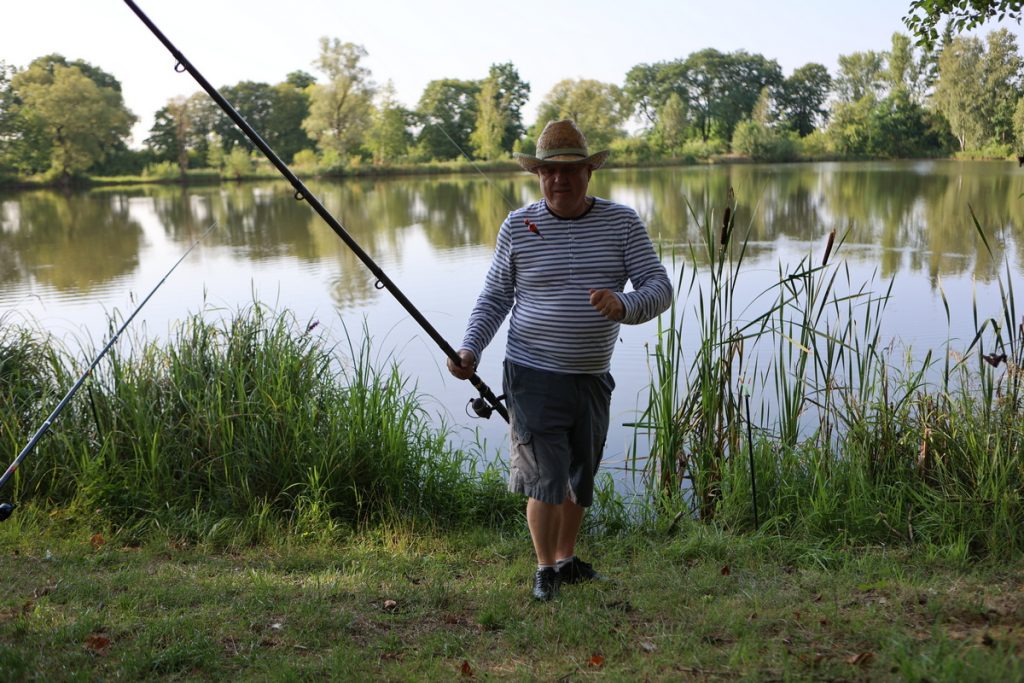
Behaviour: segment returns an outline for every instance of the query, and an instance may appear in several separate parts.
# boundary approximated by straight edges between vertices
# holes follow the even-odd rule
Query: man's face
[[[554,164],[547,166],[541,166],[538,171],[543,194],[550,210],[560,217],[567,218],[573,218],[583,214],[587,209],[586,194],[592,171],[588,164]]]

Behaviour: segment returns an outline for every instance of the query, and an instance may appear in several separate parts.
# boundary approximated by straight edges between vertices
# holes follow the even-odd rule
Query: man
[[[511,312],[503,380],[510,416],[510,489],[528,496],[526,516],[538,563],[532,594],[537,600],[550,600],[561,585],[600,578],[590,565],[575,556],[575,544],[585,510],[592,502],[594,480],[607,436],[610,398],[614,383],[608,369],[620,323],[637,324],[654,318],[669,306],[673,292],[670,281],[635,210],[586,193],[591,175],[607,159],[608,151],[588,154],[586,139],[573,121],[548,122],[538,140],[536,156],[516,154],[519,165],[538,176],[544,199],[510,213],[500,229],[491,267],[472,313],[460,352],[461,366],[448,362],[450,373],[467,380],[507,314]],[[622,292],[627,279],[634,291]]]

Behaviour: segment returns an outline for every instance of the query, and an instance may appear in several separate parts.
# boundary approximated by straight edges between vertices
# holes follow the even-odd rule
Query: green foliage
[[[366,139],[366,147],[370,150],[375,164],[379,165],[396,162],[406,156],[412,141],[412,137],[408,130],[413,115],[400,106],[394,96],[393,84],[389,81],[381,92],[381,100],[373,115],[373,122]]]
[[[480,90],[480,82],[452,79],[429,81],[419,101],[416,113],[423,127],[416,141],[419,157],[425,160],[443,160],[459,158],[464,154],[471,154],[472,149],[471,136],[478,120],[477,97]]]
[[[49,139],[49,171],[67,183],[72,176],[82,173],[104,158],[110,148],[128,136],[135,117],[124,105],[120,85],[114,77],[81,60],[69,64],[61,55],[50,55],[34,60],[26,70],[16,73],[11,79],[11,87],[20,102],[19,108],[23,110],[22,121],[36,131],[27,135],[35,140],[44,135]]]
[[[219,525],[258,537],[271,529],[260,520],[320,530],[330,520],[345,524],[374,520],[423,519],[433,523],[492,522],[515,514],[519,505],[490,468],[477,472],[475,464],[448,447],[445,432],[435,430],[396,365],[375,367],[368,343],[341,358],[286,314],[275,315],[256,304],[217,325],[194,315],[165,346],[136,339],[131,357],[114,350],[90,381],[88,398],[69,405],[55,429],[20,470],[16,483],[20,501],[31,497],[97,510],[114,526],[152,526],[192,519],[190,535]],[[0,403],[7,440],[26,432],[24,425],[36,421],[50,398],[45,388],[64,383],[68,372],[52,361],[41,344],[24,344],[25,333],[6,326],[2,331],[12,343],[0,344]]]
[[[877,100],[872,97],[868,96],[853,102],[840,102],[834,107],[828,131],[829,144],[831,149],[838,154],[851,157],[866,155],[869,147],[870,132],[868,122]]]
[[[564,79],[553,86],[543,99],[538,110],[537,121],[532,132],[534,137],[539,136],[540,132],[549,121],[568,119],[575,120],[586,136],[590,150],[606,149],[614,139],[623,135],[622,127],[625,122],[627,111],[626,99],[618,86],[590,79]]]
[[[617,164],[642,164],[656,160],[659,156],[646,137],[631,136],[617,139],[611,142],[610,147],[611,156]]]
[[[833,153],[831,148],[828,134],[823,130],[815,130],[808,135],[801,138],[797,141],[798,156],[804,159],[812,160],[829,158]]]
[[[506,113],[501,105],[498,89],[498,85],[493,79],[487,79],[483,83],[477,97],[477,115],[475,127],[470,136],[470,141],[475,152],[474,156],[486,160],[494,160],[504,156],[504,151],[502,144],[507,126]]]
[[[957,139],[961,150],[979,147],[987,136],[984,109],[985,98],[983,69],[984,49],[982,42],[976,38],[956,38],[944,48],[938,61],[939,77],[934,96],[935,107],[947,120],[953,133]]]
[[[816,129],[819,121],[824,121],[828,118],[825,103],[831,90],[832,80],[827,70],[822,64],[808,63],[795,70],[782,84],[777,96],[780,113],[780,119],[787,128],[794,131],[801,137],[807,136]]]
[[[680,155],[685,158],[702,159],[708,159],[714,156],[725,154],[728,150],[728,145],[720,139],[715,138],[706,141],[699,139],[695,139],[687,140],[682,146],[679,151]]]
[[[247,150],[241,146],[235,146],[229,153],[225,159],[222,172],[225,178],[240,179],[252,174],[253,166],[251,155]]]
[[[918,44],[928,47],[935,45],[939,38],[937,26],[945,20],[948,29],[954,32],[961,32],[978,26],[990,19],[996,18],[1000,20],[1007,18],[1021,20],[1024,1],[1020,0],[911,0],[909,10],[902,20],[917,39]]]
[[[302,123],[302,127],[310,137],[315,140],[321,152],[333,151],[344,158],[360,147],[372,123],[373,105],[372,100],[376,88],[370,77],[370,71],[361,65],[367,54],[366,49],[353,43],[343,43],[323,37],[320,41],[320,54],[315,65],[326,77],[326,83],[312,85],[307,90],[310,99],[309,115]]]
[[[679,149],[686,137],[689,125],[687,108],[683,100],[678,94],[673,92],[658,110],[657,121],[650,137],[656,146],[670,154]]]
[[[763,89],[777,87],[783,82],[781,69],[776,61],[767,59],[759,54],[750,54],[742,50],[726,54],[713,49],[705,49],[690,55],[683,64],[688,94],[688,107],[693,116],[694,126],[704,141],[716,136],[729,141],[737,124],[745,118],[749,117]]]
[[[744,120],[736,128],[732,142],[732,151],[747,156],[756,161],[779,162],[791,161],[796,158],[798,149],[796,141],[789,133],[779,132],[761,123],[751,120]]]
[[[517,70],[512,62],[490,65],[487,80],[494,82],[496,86],[496,99],[505,119],[505,129],[502,137],[501,148],[507,152],[511,152],[514,144],[526,131],[522,116],[522,109],[528,101],[531,89],[529,84],[521,79]]]
[[[316,152],[311,149],[304,149],[295,154],[292,161],[292,165],[298,170],[311,173],[315,173],[317,169],[318,163]]]
[[[150,179],[167,180],[173,180],[181,177],[178,165],[171,161],[161,161],[147,165],[143,172],[143,176]]]
[[[868,97],[876,98],[880,97],[884,89],[886,76],[884,68],[886,57],[884,53],[873,51],[866,51],[842,55],[838,57],[839,70],[834,83],[835,92],[839,102],[844,103],[856,102]]]
[[[747,529],[752,522],[751,458],[756,476],[761,525],[774,533],[875,543],[911,542],[961,550],[963,558],[1024,550],[1024,468],[1020,467],[1024,438],[1024,379],[1017,370],[1024,361],[1024,340],[1010,282],[1001,284],[1002,300],[994,303],[974,302],[977,333],[964,349],[944,348],[927,354],[919,363],[906,361],[880,338],[880,322],[894,293],[892,280],[874,292],[871,283],[851,282],[849,270],[832,258],[834,233],[823,246],[824,258],[806,256],[792,268],[780,263],[777,281],[749,304],[735,299],[742,290],[747,239],[734,225],[735,208],[729,204],[721,220],[708,212],[702,224],[703,243],[691,252],[692,272],[705,272],[707,280],[691,276],[689,293],[684,289],[681,269],[679,293],[694,301],[694,314],[684,330],[700,337],[692,362],[683,356],[681,302],[675,303],[661,328],[652,363],[654,377],[645,422],[652,430],[651,458],[647,464],[649,488],[659,505],[680,495],[700,518]],[[1008,360],[1003,368],[982,361],[983,348],[1002,349]],[[748,390],[763,407],[759,419],[751,416],[743,397]],[[743,431],[753,419],[753,438]]]
[[[868,142],[865,151],[872,156],[903,158],[922,156],[935,152],[938,142],[928,137],[929,127],[925,110],[911,100],[906,91],[897,89],[893,94],[880,101],[872,108],[867,121],[868,133]]]
[[[963,150],[956,152],[956,158],[961,159],[980,159],[1003,160],[1013,158],[1013,149],[1011,145],[993,141],[989,141],[988,143],[976,149],[970,150]]]

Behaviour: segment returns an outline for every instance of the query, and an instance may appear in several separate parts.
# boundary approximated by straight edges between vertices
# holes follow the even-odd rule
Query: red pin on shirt
[[[527,218],[523,220],[529,231],[537,235],[542,239],[544,239],[543,235],[540,233],[539,229],[536,224],[531,221]]]

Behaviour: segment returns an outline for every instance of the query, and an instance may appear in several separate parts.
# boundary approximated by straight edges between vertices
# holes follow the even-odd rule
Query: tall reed
[[[1024,549],[1024,462],[1021,458],[1022,417],[1021,382],[1023,323],[1017,315],[1008,267],[997,311],[988,315],[974,302],[975,333],[965,349],[944,348],[915,354],[882,337],[881,320],[894,293],[891,279],[874,292],[873,283],[853,283],[848,266],[833,256],[832,234],[819,264],[809,255],[790,268],[780,263],[776,277],[759,285],[745,263],[750,227],[743,236],[735,227],[736,207],[730,196],[719,219],[710,208],[700,221],[702,242],[689,250],[690,283],[659,324],[659,339],[651,353],[652,378],[648,409],[640,423],[650,430],[650,451],[645,470],[651,494],[659,500],[679,500],[699,518],[749,528],[754,520],[749,452],[752,448],[760,514],[770,531],[874,542],[929,541],[963,556],[995,549]],[[759,408],[752,417],[756,439],[742,439],[745,419],[741,397],[744,391],[752,393]],[[696,325],[686,324],[686,306],[691,306]],[[685,351],[691,339],[692,359]]]
[[[448,523],[491,520],[514,516],[517,508],[492,467],[481,468],[448,445],[444,430],[435,428],[395,362],[375,362],[368,337],[344,355],[286,313],[274,313],[257,303],[221,322],[209,322],[201,314],[188,318],[167,343],[136,339],[115,349],[89,384],[88,400],[74,402],[18,478],[18,494],[96,509],[118,525],[170,525],[199,533],[215,529],[259,535],[282,523],[302,532],[399,516]]]

